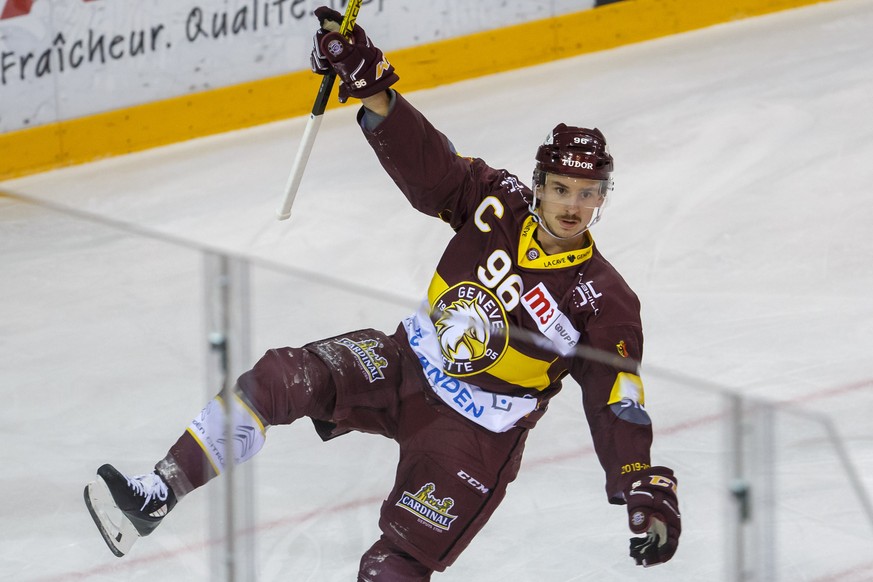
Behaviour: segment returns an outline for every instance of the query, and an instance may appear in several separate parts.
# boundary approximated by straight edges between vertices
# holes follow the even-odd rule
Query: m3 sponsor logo
[[[448,531],[457,516],[449,513],[455,501],[450,497],[439,499],[434,496],[435,487],[434,483],[427,483],[414,494],[405,490],[395,505],[404,509],[417,516],[422,523],[438,530]]]
[[[559,305],[543,283],[539,283],[522,296],[522,304],[535,322],[540,330],[552,343],[562,355],[568,355],[572,353],[581,336],[580,332],[575,329],[568,317],[559,310]]]

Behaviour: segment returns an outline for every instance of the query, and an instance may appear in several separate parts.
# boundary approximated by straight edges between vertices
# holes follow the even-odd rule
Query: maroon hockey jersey
[[[460,414],[496,433],[518,426],[532,426],[568,373],[582,386],[583,404],[598,457],[607,474],[607,492],[611,501],[619,501],[630,474],[649,466],[652,434],[637,366],[642,356],[643,341],[639,300],[620,275],[600,253],[589,234],[583,248],[559,254],[546,254],[535,239],[537,226],[528,207],[532,191],[509,172],[489,167],[483,160],[458,156],[446,137],[437,130],[397,92],[392,110],[373,131],[363,131],[385,169],[416,210],[446,221],[456,232],[438,263],[422,308],[404,322],[409,340],[436,395]],[[582,357],[597,349],[603,358]]]

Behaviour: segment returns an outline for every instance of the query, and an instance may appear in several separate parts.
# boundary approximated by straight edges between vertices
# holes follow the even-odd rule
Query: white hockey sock
[[[221,397],[217,397],[211,400],[187,428],[187,432],[196,440],[208,458],[216,474],[220,474],[226,466],[225,427],[225,405]],[[252,458],[264,446],[266,429],[255,412],[238,395],[234,393],[230,407],[233,426],[231,446],[235,465]]]

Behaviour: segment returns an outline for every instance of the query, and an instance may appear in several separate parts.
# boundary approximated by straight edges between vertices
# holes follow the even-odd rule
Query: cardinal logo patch
[[[395,505],[403,508],[417,516],[421,521],[433,528],[446,531],[450,529],[453,522],[458,516],[448,513],[454,504],[454,500],[450,496],[440,500],[434,496],[435,487],[434,483],[427,483],[415,493],[404,491],[400,498]]]
[[[381,370],[388,366],[388,361],[376,352],[375,348],[382,346],[376,339],[369,339],[355,342],[348,338],[343,338],[334,342],[350,350],[356,358],[360,367],[371,384],[372,383],[385,378]]]

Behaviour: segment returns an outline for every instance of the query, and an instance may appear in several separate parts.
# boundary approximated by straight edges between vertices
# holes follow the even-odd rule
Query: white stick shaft
[[[277,213],[278,220],[285,220],[289,218],[291,214],[291,209],[301,181],[305,167],[312,150],[318,130],[322,120],[323,115],[310,114],[302,139],[301,143],[294,161],[293,166],[286,185],[282,203]]]

